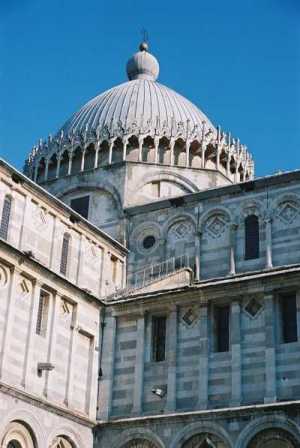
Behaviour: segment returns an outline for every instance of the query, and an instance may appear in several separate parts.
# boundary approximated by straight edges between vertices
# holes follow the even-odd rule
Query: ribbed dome
[[[182,123],[184,129],[189,122],[190,131],[196,126],[200,129],[204,120],[207,126],[213,128],[207,117],[194,105],[189,101],[174,91],[156,82],[145,79],[137,79],[122,84],[111,89],[94,98],[85,105],[66,122],[62,129],[65,135],[79,132],[94,131],[100,130],[106,127],[110,129],[113,127],[121,126],[125,132],[134,125],[137,132],[142,134],[142,128],[146,127],[151,131],[164,126],[166,129],[166,135],[172,133],[172,126],[178,126],[178,123]]]

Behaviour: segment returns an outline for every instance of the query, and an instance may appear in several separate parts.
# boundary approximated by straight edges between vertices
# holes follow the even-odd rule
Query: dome
[[[223,176],[232,180],[252,175],[253,167],[250,154],[240,142],[215,127],[201,110],[187,99],[173,90],[157,82],[159,67],[157,59],[149,53],[147,44],[143,42],[136,53],[128,60],[127,67],[128,81],[114,87],[95,97],[78,110],[62,127],[54,138],[50,137],[46,142],[41,141],[38,146],[34,147],[26,163],[26,169],[33,179],[48,179],[55,174],[56,178],[62,173],[74,174],[74,165],[79,166],[81,171],[93,167],[108,165],[122,161],[135,161],[169,165],[174,165],[209,170],[221,171]],[[85,155],[86,149],[93,147],[94,161],[87,162]],[[72,163],[75,151],[82,162]],[[77,153],[82,150],[82,155]]]
[[[134,130],[139,134],[144,134],[147,127],[147,133],[159,133],[163,127],[163,135],[170,137],[176,134],[179,126],[185,133],[188,125],[191,130],[197,128],[200,130],[204,121],[208,127],[214,128],[207,117],[194,105],[182,96],[169,88],[159,83],[149,79],[138,78],[115,87],[101,94],[90,101],[71,117],[62,128],[64,135],[83,132],[96,132],[106,129],[112,131],[117,127],[125,133],[131,134]]]
[[[66,136],[81,133],[99,133],[103,132],[113,138],[116,133],[120,136],[133,133],[138,134],[145,134],[145,130],[149,134],[171,137],[181,133],[185,137],[188,132],[200,131],[204,122],[206,127],[214,130],[213,126],[205,115],[191,102],[173,90],[155,81],[159,72],[159,65],[157,59],[148,52],[148,44],[144,42],[139,46],[139,51],[130,58],[127,64],[127,73],[129,81],[108,90],[89,101],[65,123],[60,132]]]

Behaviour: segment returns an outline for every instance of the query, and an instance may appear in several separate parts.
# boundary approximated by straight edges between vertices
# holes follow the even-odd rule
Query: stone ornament
[[[30,281],[24,278],[20,281],[20,282],[18,286],[18,294],[21,299],[24,299],[28,297],[31,291],[32,287],[32,285]]]
[[[250,318],[254,319],[257,318],[260,313],[263,309],[263,305],[262,304],[256,297],[252,297],[247,303],[244,308],[244,310]]]
[[[5,288],[7,286],[8,282],[9,275],[8,274],[8,270],[2,265],[0,265],[0,288]]]
[[[181,320],[186,327],[191,328],[198,322],[199,318],[199,308],[197,307],[189,307],[188,309],[184,310],[182,315]]]
[[[292,224],[294,220],[295,220],[299,213],[299,208],[296,202],[292,201],[286,201],[288,202],[284,202],[279,205],[277,215],[282,222],[287,225]]]
[[[32,214],[32,218],[35,226],[39,231],[43,231],[47,230],[48,224],[47,214],[46,213],[44,209],[38,206],[36,206]]]
[[[173,225],[170,230],[170,235],[174,237],[175,240],[182,240],[188,238],[191,236],[194,230],[194,226],[190,222],[186,221],[181,221],[178,223]]]
[[[223,214],[219,213],[210,217],[207,221],[205,227],[205,229],[209,235],[213,238],[219,238],[225,231],[229,222],[229,219]]]

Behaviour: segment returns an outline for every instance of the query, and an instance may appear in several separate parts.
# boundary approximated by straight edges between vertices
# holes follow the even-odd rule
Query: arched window
[[[259,223],[257,215],[248,215],[245,220],[245,258],[246,260],[259,258]]]
[[[66,275],[67,273],[68,262],[69,254],[70,238],[71,240],[70,234],[66,233],[64,233],[63,239],[61,256],[60,271],[61,274]]]
[[[15,440],[13,440],[8,443],[8,448],[22,448],[21,444],[17,441]]]
[[[1,220],[0,229],[0,238],[7,240],[8,236],[9,222],[10,221],[11,209],[12,201],[10,196],[5,196],[4,202],[3,204]]]

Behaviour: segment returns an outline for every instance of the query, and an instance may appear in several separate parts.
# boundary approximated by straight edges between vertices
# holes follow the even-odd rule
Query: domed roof
[[[67,121],[60,131],[65,135],[90,132],[101,133],[104,129],[111,137],[116,129],[122,134],[139,133],[137,134],[150,133],[160,135],[160,133],[168,137],[177,135],[179,128],[185,136],[187,132],[200,131],[204,121],[207,128],[215,129],[206,116],[195,105],[179,94],[156,81],[159,71],[159,65],[155,57],[147,52],[149,46],[145,43],[141,43],[140,50],[127,62],[127,72],[129,81],[108,90],[91,100],[86,104]]]
[[[163,126],[170,137],[172,133],[172,126],[175,135],[175,128],[180,122],[185,129],[188,122],[191,130],[196,127],[200,128],[204,120],[209,127],[213,127],[206,116],[195,106],[189,101],[174,91],[159,83],[146,79],[136,79],[115,87],[101,94],[90,101],[71,117],[62,128],[64,134],[69,134],[90,131],[96,131],[105,128],[109,129],[113,126],[121,126],[125,133],[131,133],[134,127],[140,133],[144,133],[144,128],[151,131],[157,130]]]

